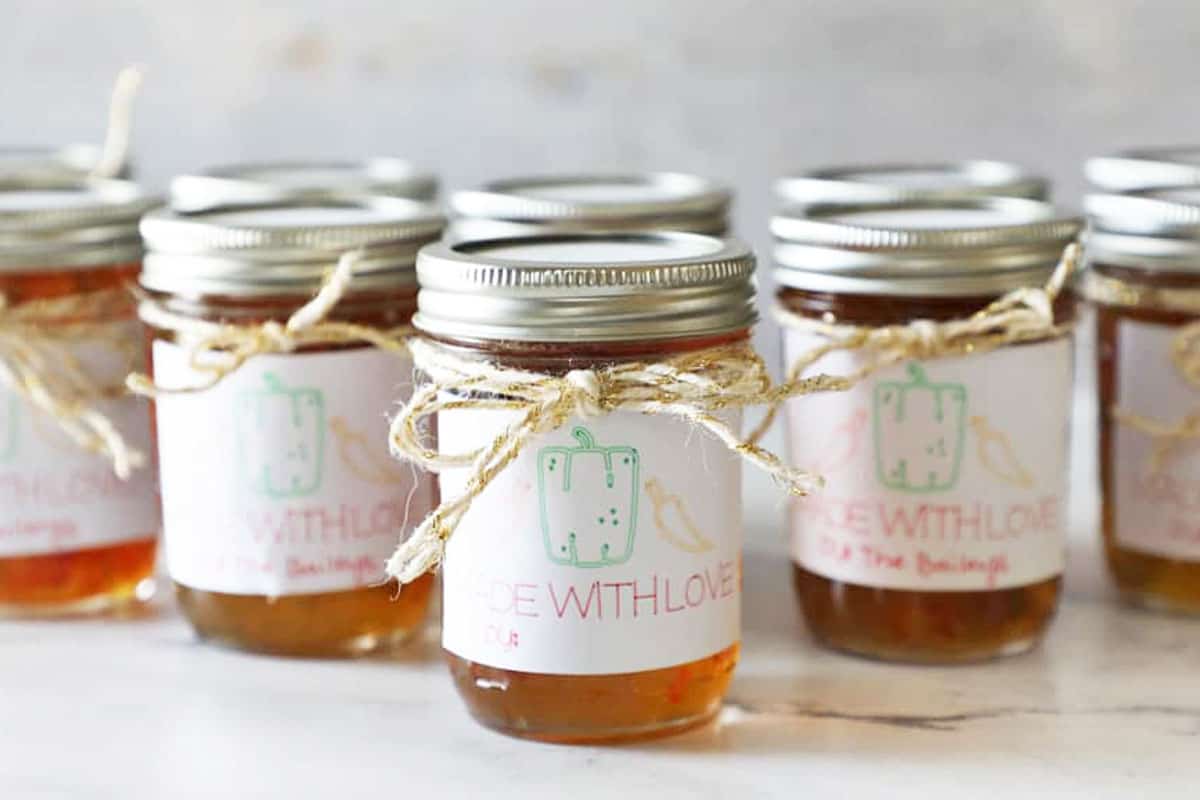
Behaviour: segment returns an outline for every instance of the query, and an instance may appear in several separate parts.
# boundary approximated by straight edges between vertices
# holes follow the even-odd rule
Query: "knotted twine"
[[[345,294],[367,250],[359,249],[343,253],[314,296],[283,323],[275,320],[249,324],[217,323],[169,311],[161,301],[146,295],[141,296],[137,315],[149,326],[172,333],[176,342],[188,350],[188,367],[204,377],[197,384],[180,387],[163,387],[145,374],[130,374],[126,381],[128,388],[137,394],[149,397],[200,392],[211,389],[257,355],[290,354],[307,347],[364,343],[392,352],[407,352],[407,338],[411,333],[411,326],[399,326],[385,329],[363,324],[327,320],[328,316]]]
[[[789,366],[784,388],[802,380],[803,374],[824,357],[838,351],[866,353],[865,363],[843,378],[854,386],[878,371],[908,360],[924,360],[982,354],[1010,345],[1056,338],[1071,328],[1055,321],[1054,305],[1066,284],[1077,270],[1082,250],[1076,241],[1066,247],[1048,282],[1043,287],[1021,287],[1007,293],[969,317],[944,321],[920,319],[903,324],[877,327],[839,324],[830,313],[821,319],[808,318],[781,307],[775,308],[775,317],[783,327],[804,332],[825,340],[800,356]],[[758,441],[774,421],[784,401],[772,404],[749,440]]]
[[[129,332],[122,321],[133,313],[133,301],[126,289],[111,289],[13,304],[0,292],[0,379],[21,397],[54,420],[58,427],[82,449],[103,455],[112,462],[115,474],[127,480],[133,468],[143,465],[145,456],[130,447],[108,417],[97,408],[97,403],[122,397],[125,393],[119,376],[115,381],[96,376],[83,365],[76,351],[80,342],[95,343],[122,355],[126,359],[116,374],[122,377],[137,366],[138,348],[129,341]]]
[[[1100,275],[1091,270],[1082,281],[1078,291],[1089,301],[1111,306],[1200,314],[1200,291],[1182,288],[1137,286],[1111,276]],[[1108,410],[1113,419],[1151,438],[1153,444],[1148,464],[1154,474],[1161,471],[1172,450],[1185,441],[1200,438],[1200,408],[1174,423],[1155,420],[1120,407],[1114,403]],[[1168,355],[1175,370],[1188,385],[1200,391],[1200,320],[1182,326],[1172,338]]]
[[[451,347],[416,338],[409,343],[416,368],[429,377],[393,420],[390,434],[392,454],[435,472],[459,467],[471,470],[463,491],[443,501],[398,548],[386,565],[387,574],[404,585],[438,566],[444,558],[446,544],[477,497],[537,437],[562,428],[573,417],[590,419],[621,411],[675,418],[708,432],[743,459],[765,471],[791,494],[803,495],[823,484],[819,476],[787,466],[779,457],[739,435],[718,415],[723,411],[774,403],[786,397],[849,388],[843,379],[817,376],[781,387],[774,384],[762,360],[749,343],[730,344],[670,357],[660,361],[619,363],[596,369],[576,369],[561,375],[515,369],[461,355]],[[513,411],[520,415],[483,448],[463,453],[442,453],[425,442],[421,423],[441,412],[463,409]]]

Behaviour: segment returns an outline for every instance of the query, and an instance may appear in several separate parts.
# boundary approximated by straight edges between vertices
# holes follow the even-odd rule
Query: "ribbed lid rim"
[[[148,214],[142,219],[140,229],[148,248],[160,252],[218,252],[266,250],[341,250],[388,242],[417,241],[439,234],[445,224],[445,218],[432,205],[401,198],[370,196],[344,197],[314,201],[300,201],[221,207],[204,212],[184,213],[164,208]],[[265,225],[237,221],[237,216],[273,210],[319,209],[326,208],[359,208],[379,213],[386,218],[356,223]]]
[[[1101,189],[1112,192],[1120,192],[1158,187],[1179,186],[1200,184],[1200,146],[1171,147],[1130,149],[1110,155],[1091,158],[1085,162],[1084,173],[1090,183]]]
[[[960,161],[926,163],[914,162],[834,166],[802,171],[778,179],[774,186],[776,197],[784,203],[848,203],[946,199],[983,196],[1004,196],[1043,199],[1048,195],[1049,181],[1013,163],[993,160],[972,159]],[[888,175],[914,172],[945,174],[947,185],[937,186],[899,182]]]
[[[222,165],[191,174],[179,175],[172,180],[169,193],[171,207],[181,211],[204,211],[230,205],[312,200],[320,198],[376,194],[419,200],[431,200],[436,196],[438,185],[436,176],[403,159],[380,157],[356,161],[324,160],[304,161],[252,162]],[[288,173],[301,175],[288,180],[282,178]]]
[[[754,300],[755,255],[739,240],[676,232],[642,232],[622,234],[548,234],[482,241],[431,244],[422,249],[417,259],[417,277],[421,288],[415,325],[430,334],[469,339],[543,341],[598,341],[654,339],[704,335],[746,328],[755,321]],[[572,259],[570,249],[609,245],[660,248],[679,256],[623,258],[614,260]],[[560,254],[546,260],[495,255],[501,248],[511,251],[550,245]]]
[[[1019,245],[1031,245],[1068,239],[1076,235],[1082,227],[1082,219],[1058,215],[1049,204],[1030,199],[987,197],[934,201],[930,200],[884,202],[865,204],[825,203],[786,210],[771,219],[770,230],[777,239],[802,244],[864,250],[917,250],[931,251],[970,250]],[[905,210],[978,210],[1011,215],[1012,223],[963,227],[934,227],[908,228],[871,223],[856,223],[847,218],[876,211],[890,212]]]
[[[728,188],[714,181],[692,174],[673,172],[650,173],[554,175],[512,178],[488,182],[477,189],[454,192],[449,203],[453,213],[460,216],[514,221],[541,222],[560,220],[584,220],[602,222],[614,220],[686,215],[725,215],[733,194]],[[584,197],[577,200],[539,196],[535,192],[553,186],[570,186],[589,187],[623,185],[652,188],[662,192],[662,196],[647,199],[634,193],[628,201],[610,199],[602,201]]]

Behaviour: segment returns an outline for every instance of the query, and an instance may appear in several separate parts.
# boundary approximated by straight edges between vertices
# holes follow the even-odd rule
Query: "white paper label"
[[[1116,511],[1115,538],[1125,547],[1158,556],[1200,562],[1200,442],[1193,439],[1173,443],[1156,462],[1154,458],[1156,443],[1152,438],[1125,424],[1114,423],[1115,439],[1114,461],[1115,467],[1114,505]],[[1179,374],[1170,357],[1173,343],[1181,328],[1123,320],[1118,327],[1118,355],[1116,405],[1124,410],[1172,426],[1200,410],[1200,394]]]
[[[459,657],[494,667],[543,674],[618,674],[670,667],[707,657],[728,648],[740,639],[741,462],[714,438],[679,421],[619,412],[596,420],[573,420],[559,430],[536,439],[475,501],[450,540],[443,569],[444,593],[443,645]],[[506,412],[455,411],[441,413],[438,426],[442,452],[463,452],[489,443],[514,417]],[[453,497],[463,489],[464,470],[441,473],[443,496]]]
[[[82,449],[59,428],[55,420],[0,383],[0,557],[41,555],[94,548],[156,537],[159,527],[159,511],[154,470],[147,468],[137,469],[127,482],[117,477],[108,458]],[[149,456],[151,447],[149,413],[145,400],[125,398],[97,404],[96,408],[116,426],[131,447]],[[83,344],[73,349],[76,357],[99,382],[119,384],[127,368],[125,357],[106,346]],[[141,335],[133,323],[116,335],[136,347]]]
[[[162,397],[156,403],[167,563],[172,579],[191,588],[234,594],[277,596],[342,591],[382,581],[384,563],[401,539],[431,508],[433,480],[390,458],[386,413],[411,391],[411,361],[370,347],[326,353],[257,356],[209,391]],[[187,352],[170,343],[154,343],[155,378],[166,387],[197,385],[199,379],[187,364]]]
[[[820,471],[827,479],[826,489],[792,504],[793,557],[801,566],[828,578],[871,587],[927,591],[974,591],[1027,585],[1061,574],[1065,564],[1069,428],[1072,375],[1070,341],[1062,340],[1006,348],[976,356],[907,364],[881,371],[848,392],[807,396],[788,403],[790,453],[796,465]],[[834,353],[817,363],[813,372],[847,374],[862,362],[860,354]],[[816,342],[800,331],[786,331],[784,348],[790,361]]]

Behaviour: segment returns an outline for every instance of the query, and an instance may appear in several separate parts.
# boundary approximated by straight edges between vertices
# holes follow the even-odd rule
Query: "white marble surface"
[[[671,740],[623,747],[585,748],[526,743],[488,732],[469,720],[444,674],[434,633],[399,657],[353,662],[286,660],[246,655],[198,644],[164,599],[143,620],[0,623],[0,798],[122,798],[346,798],[395,796],[563,798],[935,797],[1004,798],[1035,796],[1106,798],[1194,796],[1200,777],[1200,621],[1152,615],[1118,606],[1107,586],[1082,502],[1072,555],[1068,599],[1047,643],[1033,654],[982,666],[925,668],[885,665],[823,652],[808,643],[795,613],[775,503],[760,480],[750,480],[744,658],[719,724]]]

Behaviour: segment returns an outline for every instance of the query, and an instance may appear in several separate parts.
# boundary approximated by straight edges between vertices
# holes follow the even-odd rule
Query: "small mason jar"
[[[142,250],[137,231],[138,218],[158,202],[128,182],[62,180],[46,182],[9,182],[0,191],[0,361],[15,381],[13,356],[33,356],[39,381],[58,382],[77,368],[84,372],[92,390],[55,398],[67,405],[77,400],[104,418],[133,450],[149,453],[150,422],[146,403],[123,393],[124,374],[140,366],[140,338],[129,287],[141,266]],[[142,467],[123,480],[115,474],[113,462],[70,437],[53,415],[0,375],[0,614],[76,613],[126,607],[152,594],[159,512],[154,471]]]
[[[181,212],[192,212],[232,205],[311,201],[328,197],[375,195],[429,201],[436,197],[438,184],[435,176],[400,158],[379,157],[360,161],[307,161],[252,163],[220,166],[197,173],[177,176],[171,182],[169,196],[171,208]]]
[[[148,326],[154,382],[160,388],[155,407],[167,564],[181,610],[202,638],[250,650],[286,655],[325,656],[361,654],[401,642],[418,630],[427,612],[432,576],[421,577],[398,596],[383,580],[383,562],[436,499],[432,478],[395,464],[388,454],[386,417],[397,395],[410,389],[412,368],[408,355],[377,347],[352,336],[314,341],[293,352],[255,355],[211,388],[189,391],[205,385],[204,366],[223,363],[223,353],[206,352],[201,344],[216,322],[252,332],[266,323],[286,323],[313,295],[346,251],[363,251],[347,291],[328,315],[329,322],[367,326],[383,332],[405,329],[416,306],[415,254],[421,245],[439,237],[444,221],[430,206],[394,197],[229,208],[185,215],[162,209],[146,216],[141,227],[148,251],[140,283],[156,313],[141,313]]]
[[[822,203],[854,204],[905,201],[932,201],[994,196],[1046,199],[1049,191],[1049,181],[1018,166],[1006,162],[987,160],[969,160],[957,162],[885,164],[822,168],[784,177],[775,182],[776,198],[786,205],[804,205]]]
[[[493,181],[474,190],[454,192],[449,202],[454,219],[446,232],[448,241],[496,238],[545,232],[646,231],[664,230],[722,235],[728,230],[728,213],[732,195],[729,189],[703,177],[680,173],[569,175],[517,178]]]
[[[1046,339],[958,357],[902,361],[872,374],[849,391],[790,400],[786,411],[791,462],[823,474],[825,490],[794,502],[790,511],[794,579],[802,612],[815,639],[835,649],[882,659],[919,662],[971,661],[1028,650],[1042,638],[1059,602],[1066,543],[1068,499],[1068,447],[1072,375],[1071,335],[1065,332]],[[1036,200],[980,197],[972,200],[810,206],[800,215],[773,218],[778,301],[783,311],[785,366],[827,341],[802,323],[805,319],[864,328],[966,319],[1011,289],[1042,286],[1082,225]],[[874,355],[849,349],[824,355],[807,373],[851,374]],[[1056,308],[1063,321],[1072,316],[1068,301]]]
[[[1107,192],[1124,192],[1158,188],[1191,186],[1200,185],[1200,146],[1191,147],[1134,149],[1112,155],[1092,158],[1085,163],[1085,175],[1093,186]]]
[[[1139,605],[1200,615],[1200,450],[1200,430],[1194,425],[1200,401],[1200,189],[1150,191],[1141,196],[1093,195],[1086,201],[1090,219],[1088,268],[1080,289],[1094,311],[1098,388],[1099,467],[1102,501],[1101,521],[1109,570],[1124,598]]]
[[[572,417],[555,431],[537,436],[477,497],[448,543],[443,569],[443,646],[456,687],[476,720],[488,727],[519,737],[562,742],[614,741],[663,735],[703,724],[717,712],[737,661],[740,637],[741,471],[739,459],[715,438],[676,418],[620,411],[593,418]],[[746,341],[754,319],[753,254],[739,242],[689,233],[644,233],[616,235],[561,234],[426,247],[417,261],[421,288],[416,328],[460,358],[485,360],[499,367],[556,375],[665,358]],[[490,443],[519,413],[467,407],[438,413],[437,439],[443,454],[470,452]],[[462,492],[470,470],[450,469],[439,474],[444,497]]]

